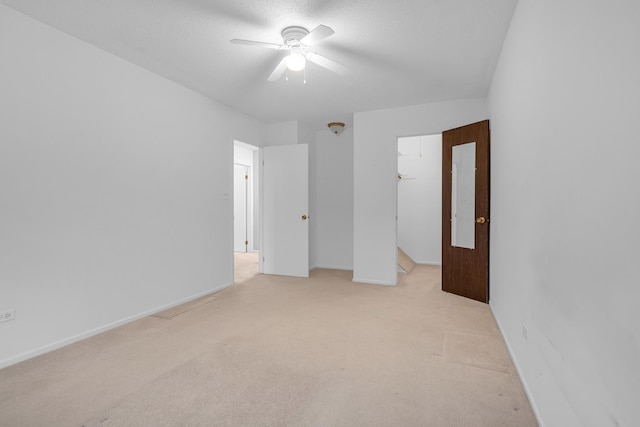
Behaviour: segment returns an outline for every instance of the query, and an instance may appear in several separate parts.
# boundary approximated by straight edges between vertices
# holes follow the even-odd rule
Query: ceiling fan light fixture
[[[241,39],[231,39],[232,44],[258,47],[287,52],[289,54],[282,57],[267,79],[269,81],[274,82],[280,79],[285,73],[288,70],[295,72],[305,70],[306,66],[307,60],[323,68],[341,75],[347,74],[348,68],[311,50],[313,46],[335,33],[331,28],[325,25],[319,25],[310,32],[305,27],[295,26],[290,26],[283,29],[281,33],[283,44],[278,44],[274,43]],[[306,83],[306,79],[303,79],[303,83]]]
[[[300,71],[304,69],[306,64],[306,59],[304,55],[299,51],[292,51],[287,60],[287,68],[292,71]]]
[[[341,122],[332,122],[327,125],[332,132],[337,136],[338,136],[344,131],[345,123]]]

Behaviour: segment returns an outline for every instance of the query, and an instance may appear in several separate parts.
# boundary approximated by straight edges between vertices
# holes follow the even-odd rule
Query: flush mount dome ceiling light
[[[288,55],[282,58],[271,74],[268,78],[269,81],[276,81],[284,74],[287,69],[294,71],[302,71],[305,67],[308,60],[322,67],[339,74],[343,75],[347,73],[348,69],[342,65],[332,60],[311,51],[312,46],[335,33],[330,27],[324,25],[320,25],[310,32],[305,27],[295,26],[290,26],[283,29],[281,33],[283,43],[279,44],[239,39],[232,39],[231,43],[271,49],[288,51]]]
[[[345,124],[342,122],[332,122],[327,125],[332,132],[337,136],[339,136],[344,130]]]

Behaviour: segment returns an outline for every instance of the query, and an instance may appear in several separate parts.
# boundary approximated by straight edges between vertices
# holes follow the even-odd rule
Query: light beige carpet
[[[155,314],[152,316],[167,319],[171,319],[175,317],[202,305],[206,304],[216,299],[216,294],[203,297],[197,299],[190,302],[173,307]]]
[[[400,426],[537,426],[528,402],[488,306],[440,291],[440,268],[417,265],[410,275],[400,275],[401,283],[395,287],[351,283],[351,271],[315,270],[309,279],[259,275],[216,294],[214,298],[168,318],[152,316],[0,371],[0,425],[5,426]]]
[[[242,283],[258,274],[259,269],[258,260],[259,252],[247,252],[243,253],[234,253],[234,283]]]

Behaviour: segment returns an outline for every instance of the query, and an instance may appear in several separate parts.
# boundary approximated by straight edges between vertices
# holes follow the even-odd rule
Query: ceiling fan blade
[[[318,65],[336,73],[341,75],[345,75],[349,72],[348,68],[332,60],[318,54],[309,52],[306,56],[308,60]]]
[[[335,32],[330,27],[323,25],[319,25],[313,30],[300,40],[301,43],[308,46],[312,46],[317,43],[334,34]]]
[[[285,56],[274,69],[271,74],[268,78],[267,80],[270,81],[276,81],[283,75],[287,68],[287,64],[288,56]]]
[[[233,39],[229,41],[233,44],[245,45],[255,47],[259,47],[272,49],[277,50],[281,49],[285,46],[282,45],[271,43],[255,41],[239,39]]]

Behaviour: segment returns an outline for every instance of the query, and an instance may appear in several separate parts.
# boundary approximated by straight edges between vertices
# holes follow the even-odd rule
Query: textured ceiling
[[[473,97],[485,96],[517,0],[238,0],[0,0],[4,4],[65,32],[267,123],[292,120],[299,120],[317,129],[332,121],[340,120],[350,123],[354,112]],[[298,24],[311,30],[320,24],[333,28],[335,34],[313,47],[314,51],[351,68],[347,76],[340,76],[311,63],[306,67],[306,85],[298,75],[291,75],[289,81],[266,82],[267,78],[284,53],[277,51],[229,44],[229,40],[235,38],[281,43],[280,31],[285,27]]]

